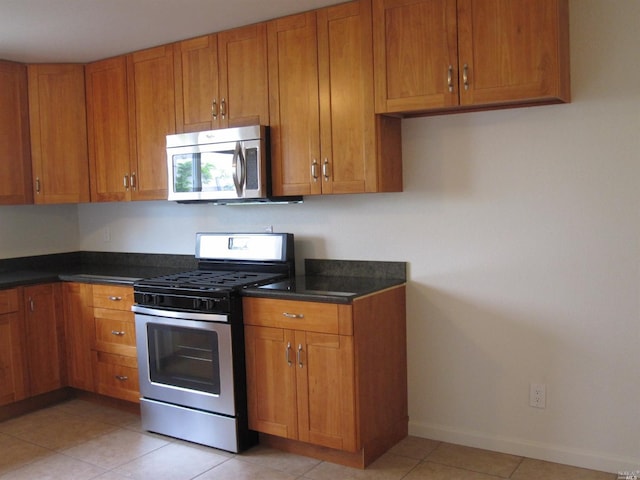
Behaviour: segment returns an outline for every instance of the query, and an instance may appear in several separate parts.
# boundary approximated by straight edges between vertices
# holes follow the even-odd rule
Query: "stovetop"
[[[177,291],[182,289],[187,290],[220,291],[229,290],[250,286],[256,286],[271,282],[283,277],[283,275],[259,272],[233,271],[224,271],[196,270],[152,278],[144,279],[135,283],[135,286],[156,287],[163,289],[171,288]]]
[[[177,311],[234,314],[240,303],[238,291],[246,287],[255,287],[288,278],[295,274],[293,234],[239,234],[197,233],[196,238],[196,257],[199,261],[197,270],[144,279],[134,283],[134,300],[137,307],[149,307]]]

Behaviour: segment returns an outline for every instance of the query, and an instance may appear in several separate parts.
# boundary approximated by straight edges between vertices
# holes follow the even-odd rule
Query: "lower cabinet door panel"
[[[96,389],[97,393],[134,402],[139,402],[139,383],[137,361],[135,357],[130,357],[110,354],[102,352],[95,352],[95,357]]]

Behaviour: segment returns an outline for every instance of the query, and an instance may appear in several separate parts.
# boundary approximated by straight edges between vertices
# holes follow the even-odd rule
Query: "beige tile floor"
[[[353,469],[259,446],[237,455],[142,431],[139,416],[84,400],[76,399],[26,415],[0,423],[0,479],[17,479],[34,480],[47,479],[82,480],[86,479],[117,480],[132,479],[169,480],[195,479],[202,480],[303,480],[494,480],[504,478],[516,480],[552,479],[613,480],[615,475],[413,437],[406,438],[365,470]]]

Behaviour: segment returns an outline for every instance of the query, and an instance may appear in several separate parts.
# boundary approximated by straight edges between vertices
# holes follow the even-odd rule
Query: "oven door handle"
[[[137,305],[133,305],[132,310],[134,313],[166,318],[190,320],[197,320],[214,322],[229,323],[229,315],[225,314],[203,313],[166,310],[154,308],[150,308]]]

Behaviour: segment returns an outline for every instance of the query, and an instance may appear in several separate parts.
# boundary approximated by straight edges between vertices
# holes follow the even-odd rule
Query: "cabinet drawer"
[[[0,314],[3,314],[18,311],[18,293],[17,289],[12,289],[8,290],[4,290],[0,291]]]
[[[130,311],[133,304],[133,288],[126,286],[102,285],[93,285],[93,308],[100,308]]]
[[[134,402],[139,402],[139,383],[137,363],[135,358],[101,352],[96,352],[95,356],[96,362],[96,389],[98,393]]]
[[[284,300],[245,297],[243,300],[244,324],[288,329],[348,335],[352,334],[351,305]]]
[[[94,309],[95,333],[95,349],[99,351],[128,356],[132,357],[136,357],[136,344],[134,316],[132,312],[127,312],[104,309]]]

